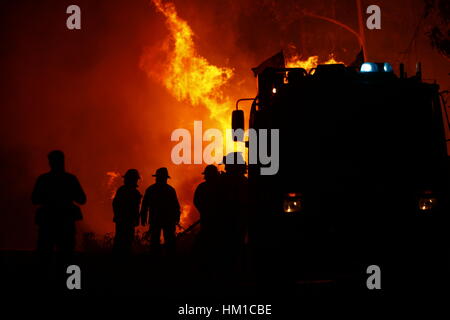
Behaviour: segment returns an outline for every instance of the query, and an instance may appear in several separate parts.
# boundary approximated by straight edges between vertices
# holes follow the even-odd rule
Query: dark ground
[[[345,295],[356,296],[368,296],[404,293],[415,294],[436,293],[448,284],[448,256],[446,265],[435,267],[430,265],[427,271],[416,273],[406,266],[385,264],[380,266],[382,271],[382,290],[367,290],[366,281],[369,276],[366,272],[367,264],[355,262],[341,261],[333,265],[313,264],[309,263],[307,268],[294,273],[288,271],[284,273],[275,267],[271,270],[273,264],[267,260],[267,268],[258,273],[249,270],[229,272],[216,272],[200,267],[192,256],[180,255],[172,260],[165,258],[156,259],[149,254],[136,254],[127,258],[118,258],[109,253],[77,253],[72,262],[81,268],[82,290],[67,290],[66,285],[67,275],[64,268],[55,257],[50,264],[44,267],[40,264],[35,253],[31,251],[1,251],[0,255],[1,263],[1,290],[3,295],[37,296],[44,295],[71,296],[145,296],[161,299],[169,299],[202,301],[228,299],[242,300],[255,299],[279,300],[281,298],[335,296]],[[431,274],[430,269],[436,271]]]
[[[225,305],[271,304],[272,315],[214,315],[208,319],[290,319],[306,315],[306,309],[311,308],[316,316],[325,312],[336,313],[333,304],[338,302],[343,310],[353,310],[361,299],[379,311],[379,303],[387,297],[393,300],[409,298],[420,301],[423,306],[426,299],[437,297],[444,298],[450,296],[447,290],[449,282],[448,272],[449,260],[447,255],[443,265],[416,266],[412,269],[405,265],[380,264],[382,290],[367,290],[367,263],[343,260],[331,265],[309,263],[307,268],[294,273],[281,271],[285,266],[278,266],[276,261],[267,261],[267,265],[261,273],[246,271],[225,274],[201,269],[192,255],[181,254],[171,261],[167,259],[156,259],[149,254],[136,254],[126,259],[118,259],[110,253],[77,253],[73,262],[81,268],[81,290],[67,290],[66,285],[67,274],[65,268],[58,264],[57,259],[45,268],[40,267],[36,254],[31,251],[0,251],[1,269],[0,288],[3,305],[8,308],[6,301],[43,301],[39,304],[45,314],[54,307],[63,305],[66,310],[92,315],[92,307],[99,310],[100,314],[107,312],[115,315],[119,310],[126,311],[129,317],[136,313],[154,319],[206,319],[206,316],[179,316],[178,311],[181,306],[212,306],[218,309]],[[90,308],[83,309],[86,302]]]

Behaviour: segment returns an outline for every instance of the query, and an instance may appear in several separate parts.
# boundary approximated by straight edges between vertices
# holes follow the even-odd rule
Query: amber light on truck
[[[284,213],[293,213],[300,212],[302,209],[302,195],[299,193],[287,193],[284,198],[283,205],[283,209]]]
[[[419,204],[419,210],[423,212],[428,212],[436,208],[437,204],[437,199],[434,197],[432,192],[430,191],[426,191],[420,196],[418,206]]]

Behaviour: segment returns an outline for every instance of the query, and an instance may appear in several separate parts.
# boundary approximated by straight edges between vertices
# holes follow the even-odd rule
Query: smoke
[[[82,11],[82,30],[68,31],[65,25],[67,1],[18,1],[7,0],[0,3],[0,27],[2,46],[0,53],[2,117],[0,121],[1,149],[0,248],[32,248],[35,242],[34,209],[31,205],[30,194],[36,177],[47,170],[46,155],[52,149],[62,149],[66,152],[67,169],[78,176],[88,196],[88,204],[82,208],[85,218],[79,225],[80,232],[91,231],[101,234],[113,231],[111,195],[121,178],[116,178],[113,187],[108,186],[111,171],[121,175],[129,168],[138,168],[143,179],[140,183],[140,192],[153,182],[152,174],[158,167],[167,166],[172,177],[170,183],[176,188],[182,205],[191,212],[186,224],[196,219],[196,211],[191,207],[193,191],[202,178],[203,165],[176,166],[171,163],[170,152],[173,144],[170,140],[171,131],[180,127],[192,130],[193,120],[204,120],[204,128],[218,126],[207,106],[174,96],[160,79],[166,79],[167,54],[160,46],[172,35],[164,17],[149,0],[127,1],[116,0],[99,2],[83,0],[76,2]],[[320,61],[327,60],[332,52],[337,61],[351,62],[359,50],[359,44],[353,35],[335,25],[303,16],[303,9],[337,19],[353,28],[357,28],[354,1],[323,0],[283,1],[246,0],[245,1],[173,1],[178,15],[193,31],[192,40],[196,55],[220,70],[233,70],[233,74],[220,89],[225,101],[254,96],[256,91],[255,79],[249,69],[280,50],[295,46],[299,58],[306,59],[310,56],[318,56]],[[448,89],[448,62],[431,48],[426,38],[419,35],[408,49],[423,8],[421,0],[385,1],[377,1],[382,9],[382,30],[366,33],[370,58],[376,61],[406,62],[410,74],[417,59],[423,63],[425,79],[437,79],[444,89]],[[152,52],[143,71],[140,65],[143,53]],[[156,76],[147,77],[149,69]]]

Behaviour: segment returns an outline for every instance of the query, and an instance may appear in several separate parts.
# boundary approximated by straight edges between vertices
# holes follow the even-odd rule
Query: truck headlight
[[[283,209],[284,213],[293,213],[300,212],[302,209],[302,195],[299,193],[289,193],[285,195],[283,203]]]
[[[433,195],[431,191],[425,191],[421,196],[419,199],[419,204],[418,202],[419,208],[419,210],[423,212],[428,212],[436,208],[437,206],[437,200]]]

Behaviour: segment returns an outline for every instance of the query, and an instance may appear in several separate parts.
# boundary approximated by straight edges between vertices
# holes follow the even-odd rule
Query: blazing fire
[[[294,55],[286,59],[286,67],[289,68],[303,68],[309,72],[311,69],[316,68],[319,63],[319,57],[317,56],[311,56],[309,57],[305,60],[301,60],[299,56],[298,55]],[[320,62],[320,64],[344,64],[344,62],[339,61],[335,60],[335,58],[333,54],[331,54],[328,60],[324,62]]]
[[[160,0],[151,0],[157,9],[166,17],[166,24],[170,33],[169,37],[162,46],[161,50],[165,53],[167,60],[165,67],[161,73],[156,74],[152,69],[149,59],[149,55],[144,54],[141,60],[141,67],[151,76],[162,82],[171,94],[179,101],[185,101],[193,105],[202,105],[206,106],[210,113],[210,118],[219,122],[223,130],[229,127],[229,111],[232,104],[231,99],[225,96],[222,89],[233,75],[233,69],[225,67],[220,67],[210,64],[207,59],[203,57],[197,52],[193,39],[194,35],[193,31],[186,21],[180,18],[173,3],[169,2],[164,3]]]

